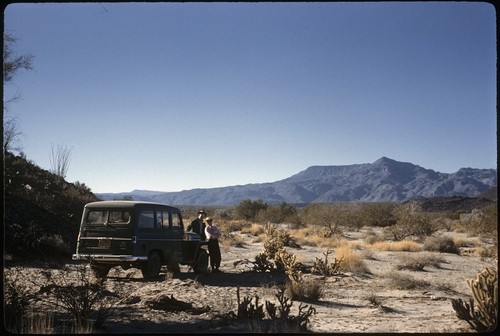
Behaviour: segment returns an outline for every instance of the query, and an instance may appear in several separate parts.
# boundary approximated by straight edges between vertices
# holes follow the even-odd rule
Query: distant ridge
[[[332,166],[312,166],[290,177],[275,182],[203,189],[194,189],[177,192],[165,192],[142,190],[120,193],[101,193],[96,195],[103,200],[120,199],[127,197],[136,200],[152,201],[176,205],[234,205],[246,199],[260,199],[270,204],[284,202],[294,204],[346,202],[358,201],[367,202],[400,202],[422,198],[459,196],[468,197],[475,197],[497,185],[497,169],[487,169],[463,168],[452,174],[438,172],[406,162],[400,162],[386,157],[382,157],[373,163]]]

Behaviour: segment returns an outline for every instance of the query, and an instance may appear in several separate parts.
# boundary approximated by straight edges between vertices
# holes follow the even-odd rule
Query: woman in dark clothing
[[[221,234],[220,230],[213,224],[213,220],[208,216],[205,220],[206,224],[205,235],[208,240],[208,249],[210,260],[210,264],[212,268],[213,273],[221,272],[219,269],[221,262],[221,254],[219,245],[218,238],[220,238]]]

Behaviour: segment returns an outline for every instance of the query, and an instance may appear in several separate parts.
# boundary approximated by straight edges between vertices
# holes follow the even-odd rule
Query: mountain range
[[[294,204],[349,202],[400,202],[422,198],[457,196],[475,197],[497,185],[497,169],[460,168],[456,173],[442,173],[412,164],[383,157],[372,163],[333,166],[312,166],[292,176],[275,182],[200,189],[194,189],[175,192],[167,192],[143,190],[134,190],[130,192],[114,193],[100,193],[96,194],[100,199],[107,200],[129,198],[134,200],[151,201],[175,205],[235,205],[246,199],[259,200],[272,204],[284,202]]]

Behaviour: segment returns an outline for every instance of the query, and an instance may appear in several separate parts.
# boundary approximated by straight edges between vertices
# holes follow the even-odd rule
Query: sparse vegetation
[[[350,298],[335,294],[347,284],[370,278],[377,282],[385,276],[388,290],[430,292],[434,289],[459,292],[459,284],[439,283],[431,282],[427,276],[439,270],[446,259],[468,257],[486,261],[497,258],[496,207],[487,207],[469,212],[441,212],[431,214],[421,208],[394,204],[359,204],[309,205],[302,208],[287,204],[269,205],[261,201],[243,201],[239,212],[234,209],[210,208],[224,234],[221,243],[225,248],[224,252],[249,249],[250,243],[262,242],[263,253],[255,255],[255,262],[240,260],[234,263],[246,262],[251,276],[261,277],[262,285],[277,286],[280,291],[273,301],[261,296],[242,295],[238,300],[242,305],[240,313],[251,321],[246,324],[254,332],[301,332],[306,330],[315,309],[322,306],[323,300],[348,307]],[[52,333],[56,331],[83,333],[104,332],[108,321],[121,318],[119,314],[125,302],[138,304],[142,309],[156,307],[167,313],[162,304],[190,305],[189,312],[214,312],[221,308],[205,306],[204,297],[195,302],[182,301],[169,294],[142,301],[142,294],[131,295],[119,289],[136,275],[132,272],[124,274],[114,270],[106,281],[90,276],[79,280],[73,276],[76,268],[72,267],[73,277],[48,278],[49,273],[64,275],[66,270],[54,268],[68,262],[73,251],[83,205],[97,199],[87,186],[82,182],[68,183],[51,173],[37,167],[23,157],[5,153],[5,259],[7,263],[4,295],[5,323],[11,331],[22,333]],[[41,285],[34,291],[23,282],[12,276],[19,261],[36,259],[46,268],[46,277],[35,278]],[[163,286],[161,280],[155,290],[161,292],[174,283],[191,291],[204,291],[207,279],[203,274],[194,279],[179,279],[175,273],[167,273]],[[468,322],[472,328],[487,328],[486,320],[473,314],[471,302],[462,301],[462,314],[484,322]],[[364,297],[373,307],[381,307],[381,299],[377,292]],[[379,269],[371,275],[366,263],[375,260],[379,264],[386,263],[386,269]],[[474,297],[474,312],[488,312],[490,308],[478,308],[485,296]],[[318,251],[318,256],[305,261],[301,253],[311,249]],[[300,303],[298,314],[292,316],[292,301],[308,302],[309,306]],[[236,273],[213,276],[210,291],[223,276],[233,277]],[[235,287],[246,280],[247,274],[243,274],[234,281]],[[476,280],[481,291],[490,291],[483,284],[484,280]],[[226,295],[230,295],[231,285],[226,283],[223,287]],[[226,266],[229,272],[234,272],[230,261]],[[232,323],[233,319],[229,314],[224,322]],[[225,301],[224,308],[231,309],[232,305]],[[252,293],[259,291],[254,283]],[[186,211],[196,213],[198,207]]]
[[[28,310],[30,306],[36,298],[36,296],[31,287],[20,281],[19,277],[21,276],[17,268],[4,269],[4,322],[7,330],[14,333],[19,333],[24,329],[25,329],[22,323],[26,316]]]
[[[263,304],[259,304],[259,297],[255,295],[255,304],[250,297],[244,297],[241,301],[238,287],[237,293],[238,307],[237,314],[232,313],[228,314],[238,319],[248,319],[254,321],[251,325],[252,330],[255,332],[305,332],[311,316],[316,313],[315,309],[307,305],[300,304],[298,315],[295,316],[291,314],[292,301],[286,297],[283,289],[278,290],[276,297],[278,301],[278,305],[266,300]],[[270,319],[274,323],[265,323],[266,312]],[[259,324],[254,322],[259,320]]]

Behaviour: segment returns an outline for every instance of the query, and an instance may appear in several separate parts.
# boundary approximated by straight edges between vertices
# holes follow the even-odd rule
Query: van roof
[[[119,208],[124,207],[134,207],[138,205],[148,205],[166,207],[175,209],[179,210],[178,209],[172,206],[156,202],[138,201],[116,200],[112,200],[114,201],[99,201],[88,203],[84,206],[87,208],[94,208],[111,207],[115,207]]]

